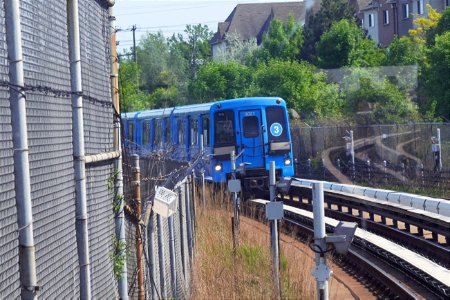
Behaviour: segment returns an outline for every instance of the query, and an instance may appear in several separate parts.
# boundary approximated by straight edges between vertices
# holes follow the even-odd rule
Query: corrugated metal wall
[[[66,1],[54,0],[21,0],[20,7],[25,78],[28,132],[34,235],[36,246],[37,280],[40,287],[39,297],[56,299],[79,298],[79,272],[75,226],[75,198],[72,141],[72,115],[71,111],[69,57],[67,33]],[[79,7],[84,105],[86,156],[113,150],[113,110],[110,90],[110,33],[106,1],[79,0]],[[5,30],[4,1],[0,0],[0,192],[0,300],[20,297],[17,220],[14,186],[14,173],[8,86],[8,66]],[[107,189],[107,182],[113,172],[112,162],[88,165],[86,169],[92,292],[94,298],[117,298],[117,284],[113,272],[113,263],[109,255],[112,251],[114,230],[114,215],[112,209],[112,192]]]

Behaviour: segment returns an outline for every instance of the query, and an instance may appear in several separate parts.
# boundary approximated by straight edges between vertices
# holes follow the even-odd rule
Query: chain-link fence
[[[49,299],[80,298],[79,264],[77,251],[74,164],[73,152],[71,87],[67,15],[67,1],[51,0],[21,0],[20,5],[21,44],[23,48],[24,86],[21,90],[26,96],[26,115],[29,150],[32,207],[38,290],[38,298]],[[113,150],[113,111],[110,82],[110,33],[107,1],[79,0],[79,16],[80,24],[84,130],[86,156]],[[5,1],[0,0],[0,201],[0,299],[11,299],[20,297],[18,232],[13,147],[10,103],[10,89],[16,88],[9,81],[9,63],[7,55]],[[112,210],[112,192],[107,189],[107,182],[113,171],[113,161],[86,165],[86,176],[89,249],[92,297],[101,299],[118,297],[117,286],[113,271],[113,263],[109,255],[113,248],[114,222]]]
[[[414,123],[401,125],[383,125],[361,126],[354,127],[348,126],[308,127],[292,126],[292,134],[294,154],[296,161],[296,175],[305,178],[322,179],[331,181],[350,182],[374,186],[399,186],[421,188],[429,190],[439,190],[438,195],[450,190],[450,123]],[[354,156],[352,157],[352,140],[353,142]]]
[[[194,164],[167,159],[163,152],[158,153],[146,154],[141,153],[139,166],[140,170],[140,185],[142,209],[141,222],[142,230],[144,282],[143,286],[146,298],[151,299],[184,298],[189,296],[195,229],[195,208],[194,201],[195,181],[192,171]],[[140,222],[133,212],[136,208],[136,202],[131,192],[133,188],[132,175],[133,171],[131,156],[126,153],[124,161],[125,204],[130,207],[127,217],[126,227],[127,253],[127,267],[129,286],[129,298],[137,299],[139,290],[138,273],[138,265],[136,255],[136,225]],[[147,223],[146,216],[154,200],[155,189],[160,186],[173,190],[177,195],[177,210],[171,217],[165,218],[151,211]]]

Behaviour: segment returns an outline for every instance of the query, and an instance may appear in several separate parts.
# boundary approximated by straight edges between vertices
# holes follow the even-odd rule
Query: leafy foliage
[[[303,27],[297,23],[292,15],[290,15],[287,22],[285,23],[276,18],[270,22],[267,34],[263,36],[262,46],[259,52],[255,54],[256,61],[262,61],[267,62],[268,60],[273,58],[285,60],[293,60],[298,58],[303,41]]]
[[[316,46],[324,32],[328,31],[333,23],[342,20],[347,20],[350,22],[354,22],[355,20],[354,16],[355,14],[354,10],[348,5],[348,1],[342,0],[322,0],[320,10],[315,15],[311,15],[307,21],[304,29],[302,46],[301,53],[302,58],[312,63],[315,61],[316,51]]]
[[[426,31],[426,37],[427,45],[430,46],[434,45],[434,40],[436,35],[441,35],[446,32],[450,31],[450,7],[447,7],[442,13],[439,18],[439,20],[436,25],[436,26],[431,27],[427,30]]]
[[[211,62],[200,67],[196,79],[191,82],[190,86],[190,90],[193,98],[200,102],[206,102],[215,101],[221,99],[228,99],[242,97],[248,94],[248,91],[252,80],[250,70],[245,66],[233,61],[229,62]]]
[[[418,115],[416,105],[406,97],[405,93],[401,91],[398,87],[391,83],[386,79],[378,81],[369,76],[358,74],[353,74],[346,78],[348,85],[348,89],[345,93],[346,103],[345,101],[344,110],[347,115],[355,120],[359,124],[400,123],[406,120],[418,120]]]
[[[355,24],[346,20],[341,20],[331,26],[330,30],[324,33],[321,37],[317,47],[317,60],[318,66],[328,69],[333,68],[339,68],[345,66],[350,66],[365,67],[382,65],[381,64],[384,60],[384,55],[382,51],[378,49],[372,40],[365,38],[362,30]]]
[[[153,105],[150,99],[148,94],[143,92],[144,91],[139,90],[139,83],[141,74],[141,70],[139,65],[133,62],[125,61],[120,63],[119,76],[120,105],[120,110],[123,112],[146,109],[153,107]]]
[[[447,31],[441,35],[435,35],[435,44],[426,51],[427,63],[424,68],[424,77],[426,94],[430,97],[430,101],[428,104],[428,109],[435,110],[433,114],[433,110],[430,114],[439,117],[443,117],[449,120],[450,118],[450,82],[449,78],[450,74],[450,31]]]
[[[216,60],[221,61],[235,61],[240,63],[245,64],[253,54],[254,51],[258,49],[256,38],[254,38],[248,41],[243,41],[238,33],[228,33],[225,38],[226,47],[220,48],[217,54]]]
[[[398,66],[403,66],[412,65],[420,62],[423,58],[423,47],[413,42],[410,38],[404,37],[399,38],[395,37],[387,49],[386,54],[386,61],[387,65]]]
[[[418,18],[413,21],[417,28],[413,29],[411,29],[408,31],[411,37],[413,37],[414,41],[418,43],[419,44],[425,44],[426,32],[432,28],[436,27],[437,24],[441,16],[441,14],[439,13],[431,7],[431,5],[427,3],[426,5],[427,7],[428,13],[427,18]]]
[[[259,65],[255,72],[255,94],[271,96],[279,96],[283,98],[287,101],[289,107],[296,109],[302,118],[336,116],[340,116],[340,100],[336,85],[325,83],[325,74],[316,71],[315,67],[305,62],[300,63],[293,61],[271,60],[267,65],[263,64]]]

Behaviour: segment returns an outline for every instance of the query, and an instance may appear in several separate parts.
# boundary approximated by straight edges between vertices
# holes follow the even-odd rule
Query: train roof
[[[128,119],[132,119],[136,118],[140,119],[149,118],[157,118],[166,117],[171,115],[196,113],[206,112],[210,110],[213,105],[221,104],[225,106],[230,108],[234,106],[238,106],[247,105],[251,102],[259,102],[256,104],[267,105],[271,105],[275,100],[280,100],[285,103],[283,99],[279,97],[249,97],[245,98],[241,98],[222,100],[214,102],[187,105],[183,106],[179,106],[161,109],[156,109],[134,112],[122,113],[122,118]]]

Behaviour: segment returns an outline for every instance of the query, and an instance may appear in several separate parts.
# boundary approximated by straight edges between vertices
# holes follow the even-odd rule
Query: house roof
[[[268,28],[268,26],[273,18],[277,18],[286,21],[291,13],[296,21],[302,24],[304,23],[306,10],[304,2],[278,2],[276,3],[260,3],[238,4],[225,21],[218,24],[218,30],[210,42],[210,44],[216,44],[222,42],[226,33],[237,33],[244,40],[249,40],[252,38],[257,38],[258,45],[261,41],[262,35]]]

